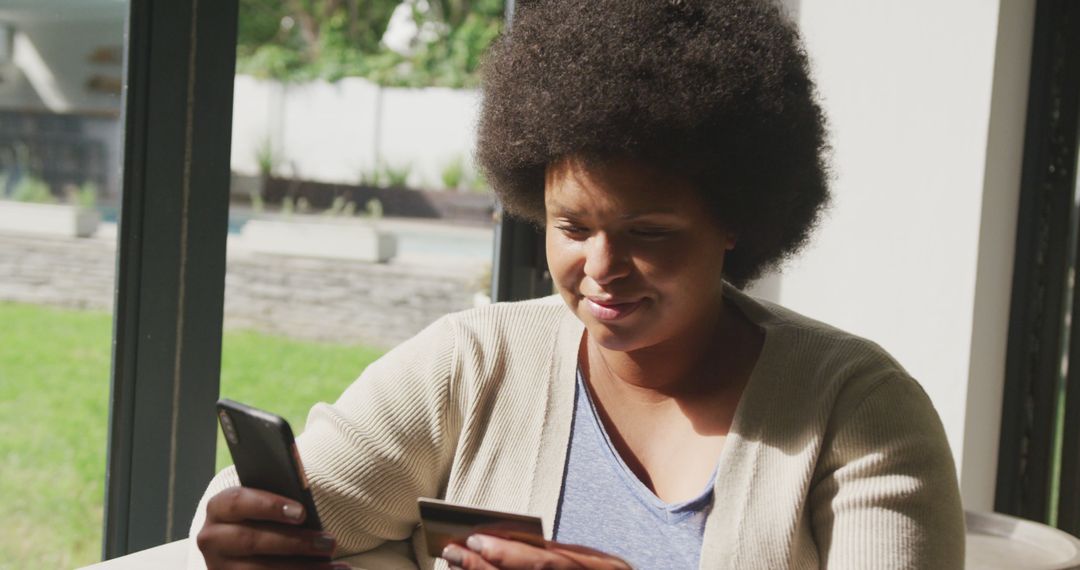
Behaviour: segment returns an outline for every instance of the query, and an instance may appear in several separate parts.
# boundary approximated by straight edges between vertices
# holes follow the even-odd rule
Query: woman
[[[228,470],[214,480],[192,529],[210,567],[332,567],[301,557],[363,552],[392,541],[411,541],[420,567],[446,564],[463,568],[960,568],[963,560],[963,524],[954,468],[940,421],[925,394],[898,364],[874,344],[748,296],[738,290],[803,246],[826,200],[824,123],[795,31],[774,5],[761,0],[542,0],[521,4],[512,31],[497,42],[487,60],[477,156],[507,211],[544,226],[549,267],[559,296],[553,299],[498,305],[445,317],[371,366],[333,406],[317,404],[298,443],[327,533],[305,533],[294,526],[305,515],[284,498],[237,487]],[[552,541],[545,549],[481,535],[446,549],[440,562],[427,559],[417,529],[417,496],[542,516]]]

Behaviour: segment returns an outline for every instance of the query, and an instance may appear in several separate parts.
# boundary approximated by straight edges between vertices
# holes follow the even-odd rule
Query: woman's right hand
[[[213,496],[207,503],[205,522],[196,539],[209,570],[228,569],[256,570],[261,569],[298,568],[316,570],[349,570],[349,565],[332,563],[331,559],[336,545],[334,537],[328,533],[299,527],[306,515],[301,504],[285,497],[264,491],[243,487],[232,487]]]

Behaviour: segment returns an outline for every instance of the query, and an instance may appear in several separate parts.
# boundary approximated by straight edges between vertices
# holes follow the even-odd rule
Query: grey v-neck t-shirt
[[[665,503],[640,481],[621,458],[605,430],[579,370],[577,377],[574,415],[564,480],[555,527],[555,540],[565,543],[583,545],[620,557],[637,569],[698,569],[705,522],[711,508],[715,475],[700,495],[690,500],[676,504]]]

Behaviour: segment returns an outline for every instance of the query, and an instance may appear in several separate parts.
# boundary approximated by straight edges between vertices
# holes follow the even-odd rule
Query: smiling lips
[[[644,299],[639,299],[635,301],[623,302],[614,299],[608,300],[603,300],[586,297],[584,300],[587,308],[591,315],[598,320],[605,321],[615,321],[624,318],[632,313],[643,304]]]

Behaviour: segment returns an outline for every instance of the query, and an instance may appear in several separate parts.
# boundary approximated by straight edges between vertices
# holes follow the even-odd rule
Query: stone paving
[[[415,256],[386,264],[269,255],[246,252],[231,240],[227,260],[224,319],[226,328],[250,329],[297,338],[390,347],[409,337],[441,315],[473,306],[486,269],[483,262],[427,259]],[[0,300],[109,311],[113,305],[116,250],[114,233],[105,232],[92,239],[65,239],[0,233]]]

